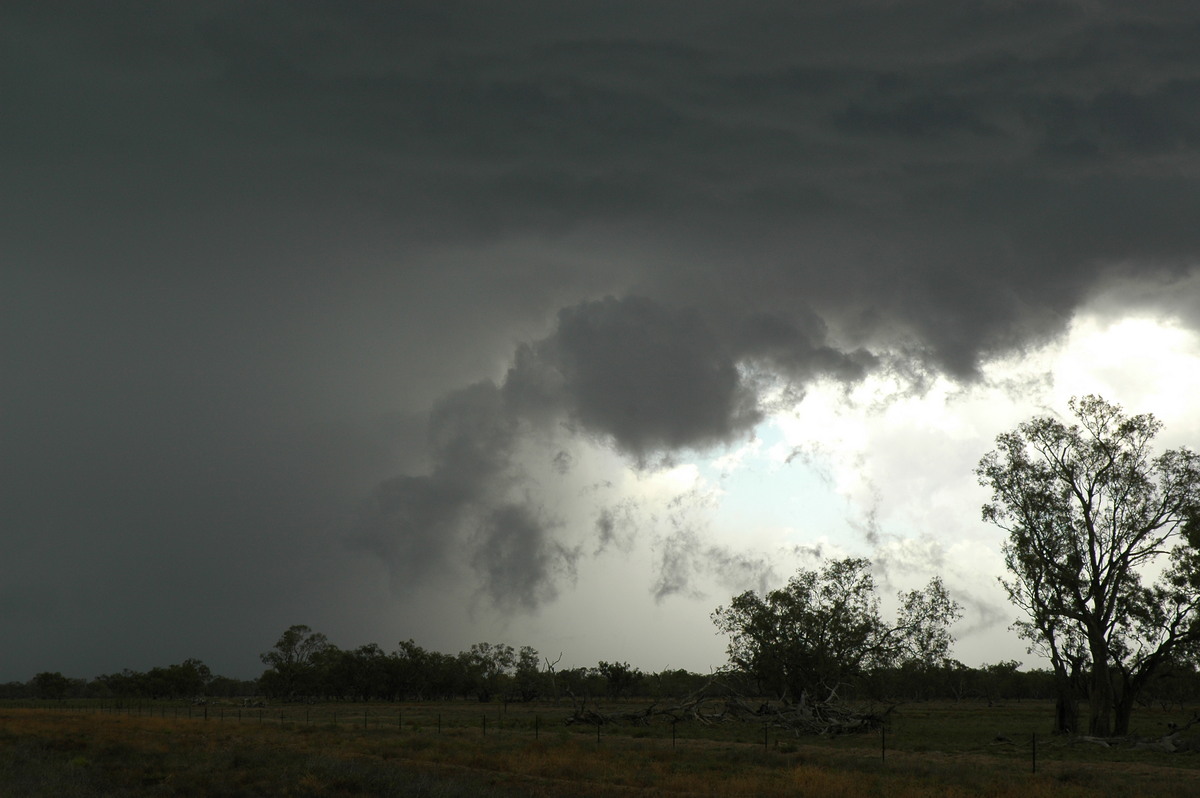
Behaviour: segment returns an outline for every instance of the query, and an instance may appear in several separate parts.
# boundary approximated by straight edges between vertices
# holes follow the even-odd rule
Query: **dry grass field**
[[[1194,796],[1200,794],[1200,755],[1106,748],[1039,735],[1035,773],[1031,749],[1032,736],[1047,724],[1048,706],[1032,702],[990,708],[982,703],[904,705],[892,712],[886,735],[798,738],[750,724],[697,725],[661,723],[642,726],[567,727],[565,707],[548,705],[487,705],[453,702],[442,704],[284,706],[253,709],[219,705],[202,708],[168,704],[0,708],[0,795],[5,796],[404,796],[768,796],[1056,796]],[[1136,717],[1137,733],[1155,737],[1186,716],[1147,708]]]

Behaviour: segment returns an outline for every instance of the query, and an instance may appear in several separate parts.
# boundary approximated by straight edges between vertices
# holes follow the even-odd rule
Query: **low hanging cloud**
[[[481,382],[443,397],[429,414],[427,441],[431,469],[427,475],[395,477],[380,484],[362,508],[350,540],[386,561],[398,587],[461,554],[479,578],[480,591],[500,606],[528,610],[555,596],[561,583],[572,578],[584,547],[559,536],[564,522],[548,518],[517,454],[524,440],[533,433],[579,435],[612,447],[637,468],[685,449],[706,449],[731,442],[762,419],[758,386],[743,376],[746,360],[787,361],[786,372],[805,378],[827,375],[849,380],[860,378],[873,361],[865,352],[846,355],[823,343],[824,327],[810,315],[807,332],[782,319],[757,315],[733,326],[732,340],[723,340],[697,309],[675,308],[641,296],[588,301],[560,310],[553,334],[518,348],[503,383]],[[658,598],[690,590],[691,573],[707,561],[720,574],[740,574],[734,582],[764,584],[767,563],[703,546],[694,532],[666,539],[654,593]],[[611,548],[628,551],[636,526],[627,507],[601,509],[593,531],[596,554]],[[561,475],[570,470],[571,454],[562,448],[552,458],[552,470]]]
[[[635,514],[636,504],[631,500],[626,499],[612,506],[601,507],[595,519],[594,528],[596,540],[594,554],[599,555],[612,548],[626,554],[631,551],[638,531],[638,525]]]
[[[428,417],[427,444],[431,470],[425,475],[396,477],[379,484],[360,510],[348,540],[351,545],[379,556],[390,568],[394,588],[400,591],[445,574],[464,561],[477,575],[478,593],[502,607],[531,609],[556,595],[559,578],[573,576],[578,552],[553,539],[558,522],[547,517],[534,497],[520,494],[525,481],[520,465],[513,462],[521,419],[495,384],[486,380],[441,398]]]
[[[535,610],[542,602],[556,597],[559,580],[573,580],[580,551],[579,547],[571,548],[554,539],[553,533],[560,524],[545,519],[530,502],[520,504],[508,504],[492,509],[482,521],[472,541],[475,547],[470,562],[483,581],[481,589],[504,609]]]
[[[489,506],[499,501],[510,470],[516,422],[505,406],[501,392],[490,382],[480,382],[442,398],[430,414],[425,438],[431,467],[429,474],[399,476],[380,483],[361,507],[349,538],[351,544],[376,554],[388,564],[397,589],[425,578],[448,567],[450,555],[463,540],[464,529],[487,514]]]
[[[561,309],[554,335],[518,353],[517,364],[509,373],[506,388],[517,402],[528,402],[537,410],[556,409],[581,431],[611,442],[619,450],[641,461],[655,454],[692,447],[701,448],[724,443],[761,420],[754,393],[740,375],[733,353],[715,335],[696,310],[676,309],[644,297],[608,298]]]
[[[773,561],[765,555],[733,550],[727,546],[706,544],[700,532],[692,528],[680,528],[659,542],[658,572],[651,590],[653,596],[658,603],[672,596],[699,598],[705,596],[696,584],[701,581],[714,581],[726,589],[736,592],[754,590],[761,595],[776,587],[782,581]]]
[[[849,382],[859,380],[880,363],[879,358],[863,348],[847,353],[828,344],[828,326],[816,313],[808,312],[788,314],[756,312],[739,321],[734,332],[739,352],[767,365],[773,370],[801,383],[819,376],[827,376]]]

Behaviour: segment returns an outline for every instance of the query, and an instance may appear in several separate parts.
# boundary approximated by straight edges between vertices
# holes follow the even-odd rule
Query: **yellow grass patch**
[[[915,738],[922,719],[915,713],[896,728],[909,730],[883,761],[873,738],[830,740],[785,738],[763,746],[760,729],[728,730],[726,739],[683,737],[673,744],[669,732],[650,733],[644,728],[603,728],[598,742],[594,730],[576,731],[526,718],[496,716],[485,735],[481,714],[469,706],[402,707],[416,720],[405,724],[399,708],[363,708],[335,707],[341,718],[336,726],[309,710],[292,708],[292,717],[268,723],[266,716],[208,718],[0,709],[0,795],[56,796],[233,794],[302,796],[413,795],[418,787],[436,785],[441,795],[563,795],[575,797],[627,795],[734,796],[844,796],[883,795],[905,798],[992,796],[1015,798],[1123,796],[1187,796],[1200,794],[1200,778],[1192,760],[1145,757],[1135,761],[1095,761],[1096,754],[1046,742],[1045,759],[1033,775],[1021,748],[965,744],[957,750],[936,750],[938,737]]]

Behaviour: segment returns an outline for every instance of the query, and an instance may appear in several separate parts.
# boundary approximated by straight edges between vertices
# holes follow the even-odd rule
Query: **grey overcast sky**
[[[1007,629],[1014,616],[998,586],[1000,534],[978,520],[983,495],[970,471],[1000,432],[1088,390],[1166,421],[1165,445],[1200,441],[1200,13],[1193,2],[882,0],[723,2],[423,2],[5,2],[0,18],[0,680],[23,680],[44,669],[81,677],[201,658],[220,674],[257,676],[258,657],[289,624],[306,623],[345,647],[409,639],[452,654],[480,640],[532,645],[575,665],[622,659],[644,668],[708,669],[724,659],[708,613],[739,590],[771,588],[827,556],[870,555],[885,595],[941,574],[966,610],[955,655],[967,663],[1029,658]]]

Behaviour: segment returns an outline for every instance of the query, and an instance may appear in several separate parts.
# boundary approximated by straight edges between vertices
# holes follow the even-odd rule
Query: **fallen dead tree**
[[[730,722],[745,722],[756,723],[801,735],[836,735],[871,732],[879,729],[894,706],[890,705],[880,711],[865,710],[840,702],[834,688],[823,701],[812,701],[806,694],[796,703],[754,701],[737,694],[714,677],[701,688],[677,703],[663,706],[655,703],[636,711],[602,711],[595,701],[589,708],[587,699],[580,700],[570,694],[575,709],[564,723],[595,725],[619,724],[644,726],[656,721],[676,723],[691,722],[708,725]]]
[[[1169,734],[1152,738],[1131,736],[1127,737],[1110,737],[1078,736],[1070,738],[1069,743],[1073,745],[1088,744],[1109,748],[1131,748],[1135,750],[1157,751],[1167,753],[1200,752],[1200,736],[1184,736],[1184,732],[1200,722],[1200,713],[1195,713],[1189,721],[1182,725],[1168,724]]]

